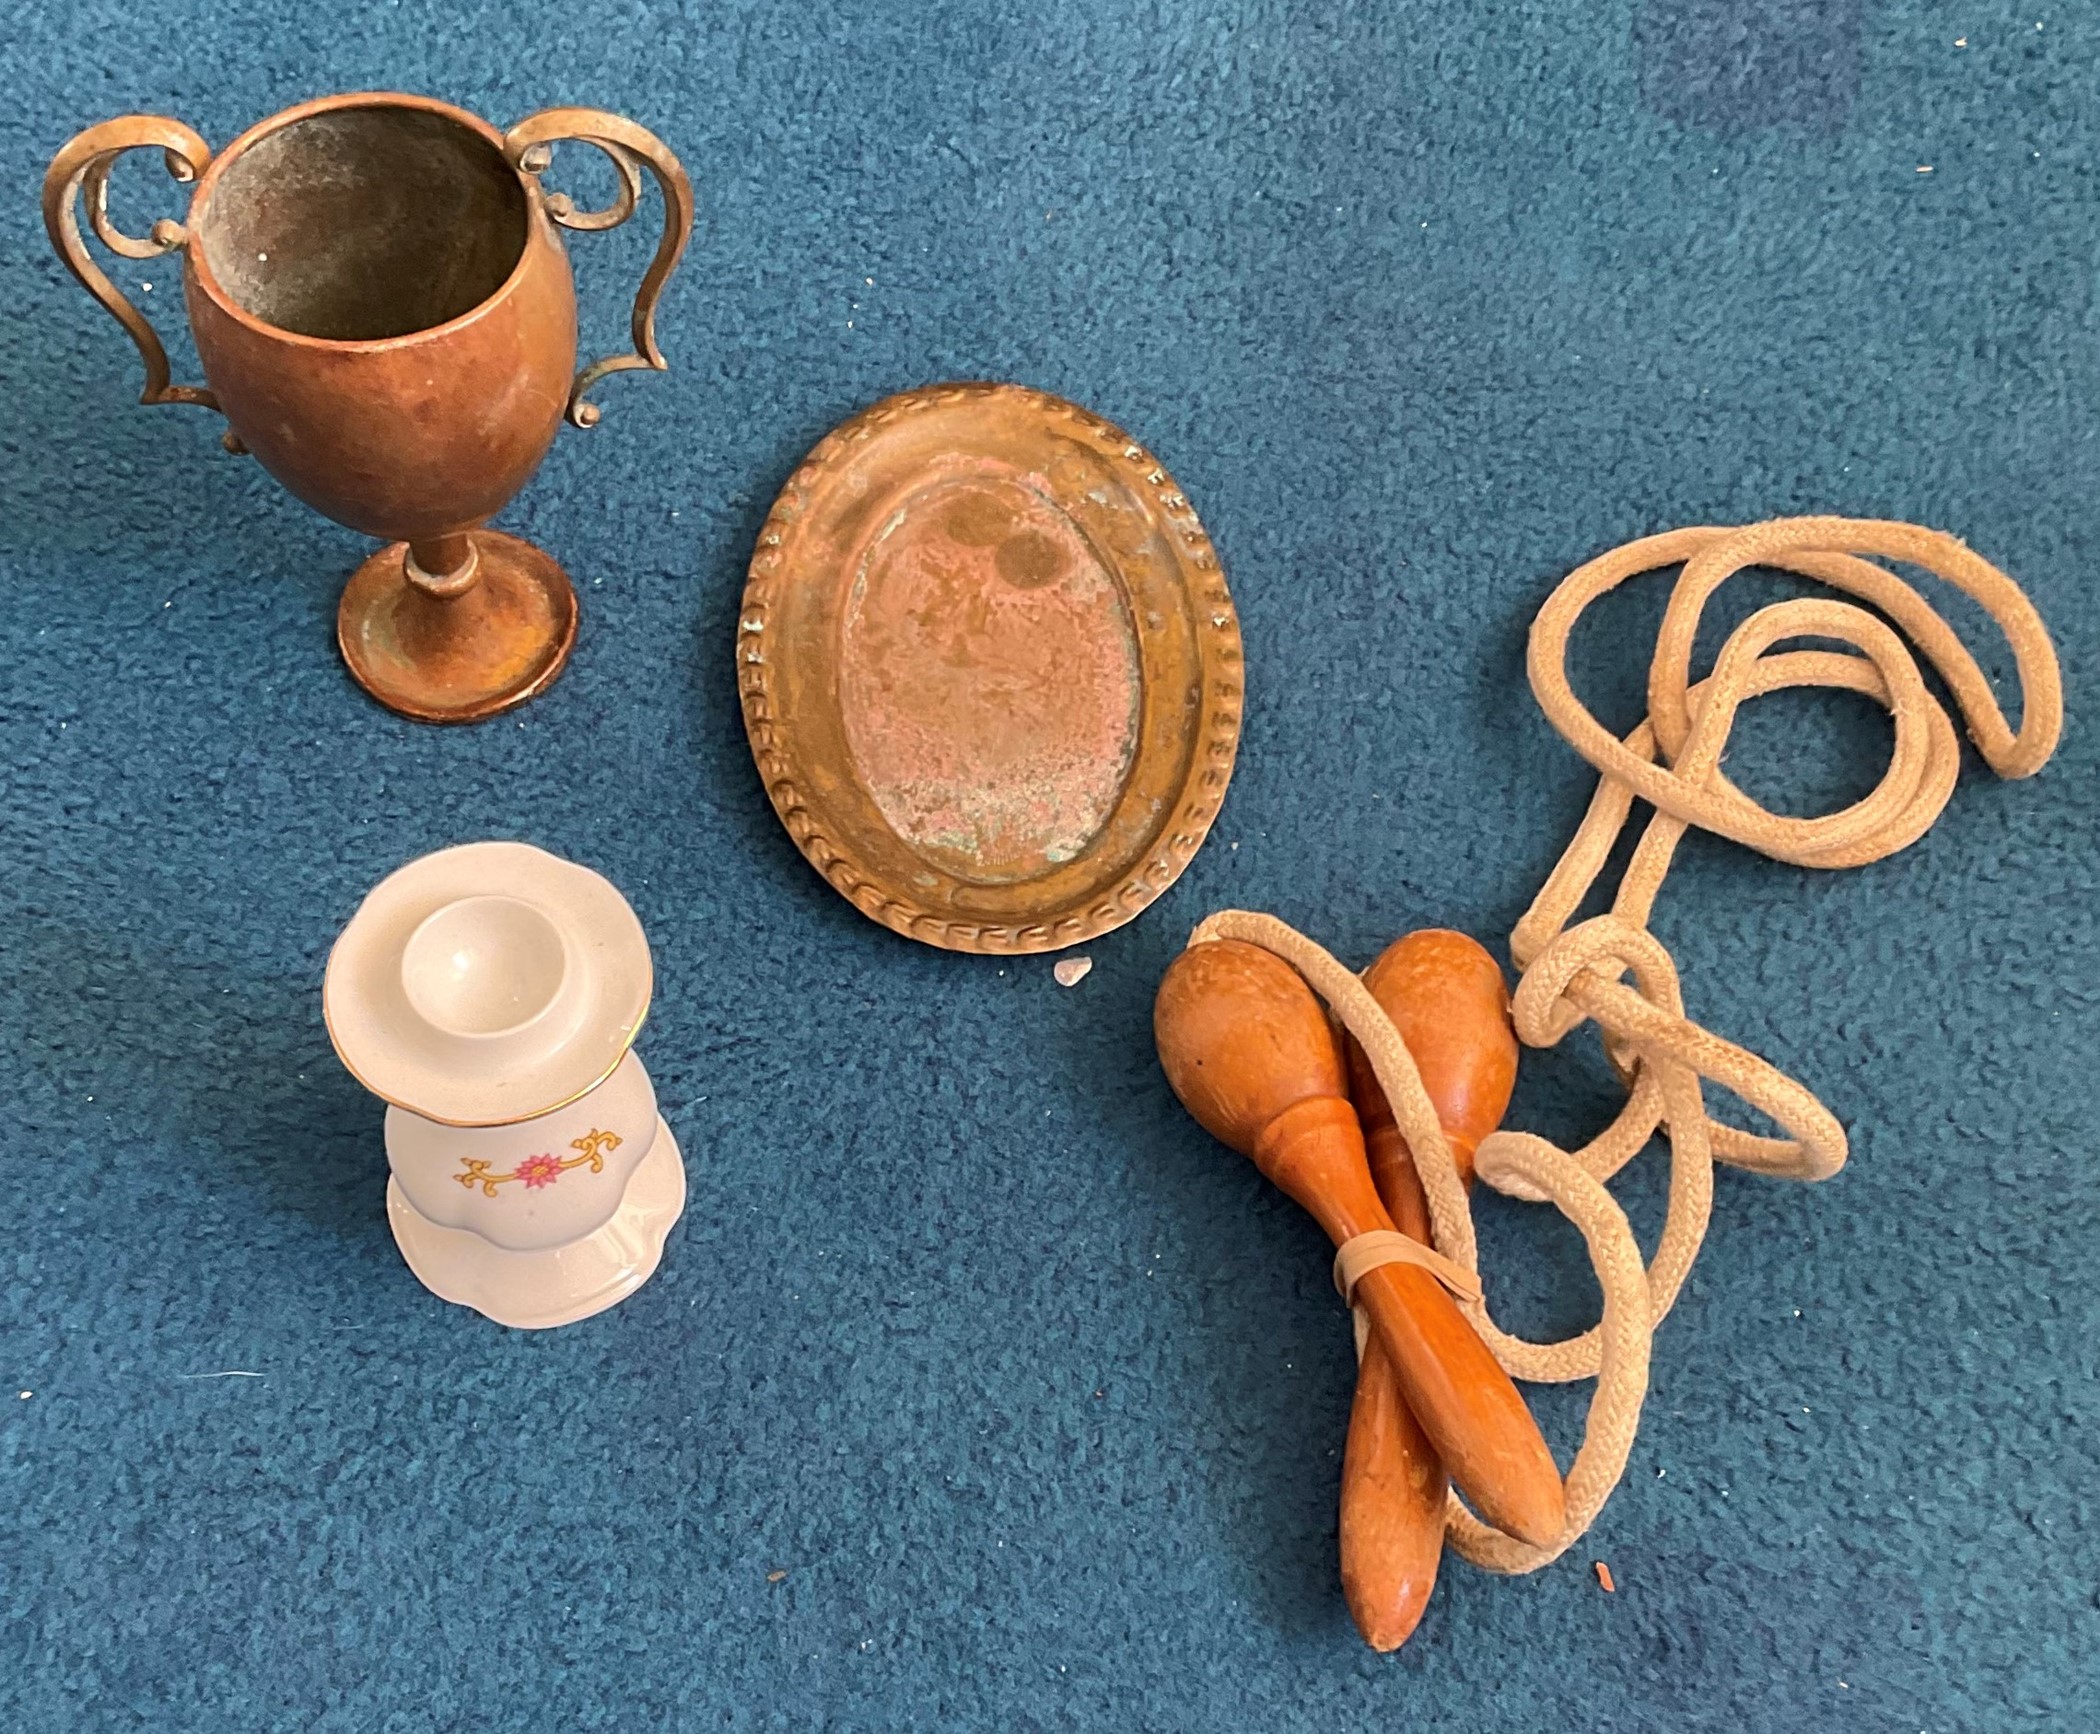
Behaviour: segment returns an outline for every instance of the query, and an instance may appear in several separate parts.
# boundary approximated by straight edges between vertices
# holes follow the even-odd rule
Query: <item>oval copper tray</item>
[[[1237,750],[1243,667],[1236,616],[1216,556],[1193,510],[1161,465],[1119,429],[1066,401],[1016,385],[955,384],[906,393],[880,402],[825,437],[784,487],[758,539],[736,646],[743,711],[754,755],[774,807],[807,859],[864,914],[916,940],[969,952],[1035,953],[1084,941],[1130,921],[1186,868],[1219,810]]]

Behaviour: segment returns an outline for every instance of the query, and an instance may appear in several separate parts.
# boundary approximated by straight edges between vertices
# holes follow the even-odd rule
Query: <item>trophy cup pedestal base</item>
[[[577,628],[577,599],[569,578],[558,563],[531,543],[490,529],[467,532],[479,562],[470,585],[451,597],[434,595],[410,582],[406,567],[409,544],[397,542],[368,558],[348,580],[338,608],[338,642],[345,661],[358,684],[389,709],[418,720],[453,723],[478,721],[524,702],[551,684],[569,658]]]

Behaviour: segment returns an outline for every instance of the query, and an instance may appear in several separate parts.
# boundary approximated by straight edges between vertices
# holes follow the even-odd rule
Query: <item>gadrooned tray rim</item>
[[[810,864],[861,913],[904,936],[948,950],[991,955],[1035,954],[1088,942],[1133,920],[1180,876],[1205,840],[1220,811],[1236,758],[1243,708],[1243,656],[1237,618],[1215,551],[1193,508],[1162,464],[1122,429],[1076,404],[1030,387],[1004,382],[960,382],[915,389],[887,397],[838,426],[815,446],[779,492],[758,537],[739,614],[737,646],[739,692],[749,743],[767,795],[790,836]],[[792,723],[776,714],[775,676],[765,633],[780,587],[794,579],[795,540],[809,498],[838,457],[899,419],[991,397],[1021,401],[1046,418],[1070,419],[1102,450],[1121,457],[1175,548],[1182,584],[1198,607],[1196,642],[1204,695],[1196,743],[1184,779],[1136,865],[1082,911],[1041,922],[977,922],[929,909],[903,887],[882,880],[857,861],[808,799],[796,771]]]

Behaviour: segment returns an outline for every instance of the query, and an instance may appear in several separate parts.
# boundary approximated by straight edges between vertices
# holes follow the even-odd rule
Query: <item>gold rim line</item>
[[[367,1092],[389,1104],[433,1123],[460,1129],[491,1128],[514,1125],[542,1117],[569,1106],[607,1081],[633,1048],[653,1002],[653,969],[642,1012],[623,1038],[619,1050],[611,1064],[590,1083],[546,1107],[496,1120],[461,1120],[433,1114],[387,1093],[372,1083],[345,1056],[337,1040],[325,990],[323,996],[324,1023],[338,1061]]]

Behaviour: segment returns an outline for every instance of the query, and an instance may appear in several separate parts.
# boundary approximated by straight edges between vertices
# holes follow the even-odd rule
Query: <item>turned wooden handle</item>
[[[1364,974],[1364,982],[1407,1047],[1449,1143],[1462,1181],[1471,1186],[1474,1149],[1501,1124],[1514,1088],[1519,1049],[1511,1019],[1507,986],[1499,965],[1480,943],[1456,931],[1432,929],[1410,933],[1388,947]],[[1351,1037],[1347,1043],[1350,1094],[1366,1131],[1374,1172],[1382,1191],[1390,1181],[1420,1197],[1420,1185],[1394,1117],[1361,1046]]]
[[[1341,1578],[1350,1613],[1367,1644],[1382,1653],[1400,1647],[1419,1625],[1436,1582],[1442,1551],[1448,1479],[1442,1463],[1409,1406],[1395,1370],[1378,1339],[1365,1341],[1344,1450],[1339,1512]],[[1389,1123],[1366,1136],[1371,1174],[1397,1230],[1426,1243],[1430,1238],[1426,1203],[1405,1144]]]
[[[1454,1483],[1486,1522],[1529,1544],[1544,1547],[1557,1540],[1565,1518],[1563,1486],[1554,1459],[1516,1387],[1434,1277],[1415,1266],[1386,1266],[1366,1274],[1355,1291],[1392,1363],[1407,1402]]]
[[[1341,1571],[1346,1600],[1364,1640],[1380,1652],[1396,1648],[1412,1634],[1427,1607],[1441,1557],[1447,1477],[1409,1407],[1390,1361],[1375,1338],[1364,1345],[1344,1457],[1340,1503]],[[1366,982],[1409,1046],[1463,1179],[1470,1180],[1474,1143],[1501,1122],[1513,1086],[1517,1052],[1501,969],[1479,944],[1457,933],[1428,930],[1398,940],[1365,975]],[[1400,1232],[1427,1243],[1432,1239],[1426,1201],[1412,1158],[1360,1046],[1349,1045],[1352,1099],[1365,1129],[1369,1167],[1380,1197]]]
[[[1340,1570],[1345,1597],[1355,1624],[1369,1646],[1383,1653],[1400,1647],[1419,1625],[1435,1585],[1442,1552],[1448,1479],[1443,1463],[1409,1405],[1390,1358],[1375,1339],[1366,1343],[1348,1425],[1340,1505]]]
[[[1337,1245],[1362,1233],[1394,1228],[1370,1176],[1362,1131],[1348,1099],[1344,1053],[1315,995],[1289,964],[1256,946],[1223,940],[1193,945],[1168,968],[1155,1003],[1155,1035],[1163,1067],[1179,1099],[1215,1137],[1252,1157],[1260,1170],[1312,1214]],[[1435,1278],[1417,1266],[1374,1268],[1357,1285],[1356,1296],[1386,1348],[1410,1406],[1453,1480],[1489,1523],[1540,1546],[1556,1539],[1564,1517],[1561,1483],[1550,1452],[1511,1381]]]
[[[1535,1546],[1556,1539],[1564,1517],[1562,1486],[1553,1458],[1516,1387],[1436,1278],[1419,1266],[1400,1264],[1374,1268],[1359,1281],[1354,1295],[1387,1353],[1411,1409],[1454,1482],[1488,1523]],[[1337,1246],[1356,1235],[1395,1227],[1371,1181],[1363,1138],[1352,1106],[1338,1096],[1300,1100],[1263,1130],[1253,1153],[1258,1167],[1315,1215]]]

